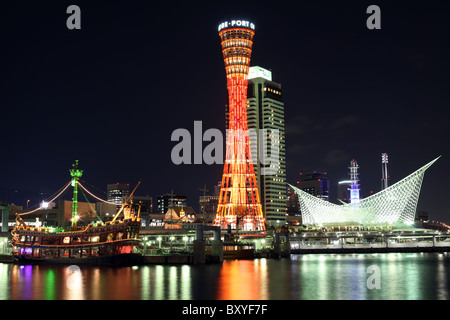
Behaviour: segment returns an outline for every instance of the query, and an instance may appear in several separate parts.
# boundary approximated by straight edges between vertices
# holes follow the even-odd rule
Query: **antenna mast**
[[[381,186],[381,190],[382,190],[386,189],[389,185],[388,165],[388,155],[387,153],[383,153],[381,154],[382,162],[382,173]]]

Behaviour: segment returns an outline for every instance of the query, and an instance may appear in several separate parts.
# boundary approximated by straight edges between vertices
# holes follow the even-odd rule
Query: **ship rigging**
[[[116,203],[105,201],[88,191],[79,181],[84,171],[78,168],[78,161],[77,159],[70,170],[71,179],[48,203],[52,202],[62,195],[69,186],[73,187],[72,211],[70,220],[71,226],[65,229],[39,225],[29,226],[21,217],[45,208],[42,206],[33,210],[21,213],[16,213],[16,224],[11,232],[13,236],[11,242],[13,248],[12,253],[16,262],[23,263],[39,263],[43,262],[54,263],[82,263],[105,264],[122,264],[139,262],[141,255],[134,250],[139,243],[139,232],[141,221],[139,203],[137,211],[132,199],[133,195],[141,181],[136,186],[124,202],[112,220],[104,222],[100,220],[95,223],[90,223],[85,226],[79,226],[78,203],[78,190],[86,192],[98,200],[107,203],[116,205]]]

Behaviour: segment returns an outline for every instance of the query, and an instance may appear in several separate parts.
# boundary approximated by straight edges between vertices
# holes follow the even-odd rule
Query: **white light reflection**
[[[0,288],[8,288],[10,282],[9,265],[1,262],[0,267]],[[0,290],[0,300],[6,300],[10,299],[10,297],[9,290],[3,290]]]
[[[183,300],[190,300],[192,299],[191,288],[191,280],[192,282],[191,275],[191,267],[188,265],[183,265],[181,268],[181,297],[179,297]]]
[[[80,267],[76,265],[70,265],[64,270],[67,275],[68,273],[68,276],[66,280],[66,286],[69,290],[66,291],[68,297],[65,299],[74,300],[83,300],[84,298],[83,291],[83,279]]]
[[[447,256],[447,252],[446,254],[445,252],[443,256],[440,255],[438,260],[436,276],[436,280],[438,288],[437,289],[437,299],[440,300],[448,300],[449,298],[448,290],[447,285],[447,280],[446,269],[444,264],[445,260],[445,256]]]
[[[141,286],[141,299],[146,299],[150,300],[151,299],[150,295],[151,291],[150,274],[150,269],[147,265],[146,267],[140,268],[141,282],[140,280]]]
[[[177,298],[177,269],[175,266],[171,266],[169,270],[169,295],[168,299],[171,300],[176,300]]]
[[[261,259],[256,259],[254,260],[254,264],[256,276],[259,280],[258,283],[259,281],[260,300],[267,300],[269,299],[269,295],[268,284],[269,275],[267,271],[267,259],[263,258]]]
[[[156,300],[160,300],[164,299],[164,290],[165,292],[164,285],[164,267],[161,265],[157,265],[155,268],[155,298]]]

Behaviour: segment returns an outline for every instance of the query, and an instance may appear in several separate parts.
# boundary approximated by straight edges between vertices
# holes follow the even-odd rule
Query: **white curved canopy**
[[[412,225],[414,222],[415,215],[421,187],[425,171],[436,161],[440,158],[438,157],[405,178],[383,190],[366,198],[361,200],[358,204],[348,204],[338,205],[325,201],[295,187],[290,185],[298,195],[302,216],[303,224],[308,225],[355,223],[366,225],[369,224],[401,224]]]

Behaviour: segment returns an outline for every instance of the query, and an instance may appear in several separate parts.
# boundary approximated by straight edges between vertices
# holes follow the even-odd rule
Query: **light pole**
[[[172,252],[172,243],[175,238],[172,236],[168,239],[170,239],[170,249]]]
[[[162,238],[160,237],[158,237],[157,240],[159,243],[159,249],[161,249],[161,244]]]

